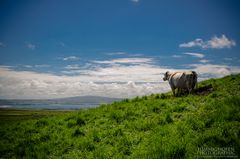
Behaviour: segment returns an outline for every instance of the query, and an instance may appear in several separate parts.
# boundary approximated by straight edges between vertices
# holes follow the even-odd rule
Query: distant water
[[[78,104],[39,104],[41,103],[35,104],[21,104],[17,103],[19,104],[2,105],[0,105],[0,109],[8,108],[15,109],[34,109],[41,110],[45,109],[50,110],[76,110],[84,108],[94,108],[98,106],[99,105],[101,104],[92,103]]]

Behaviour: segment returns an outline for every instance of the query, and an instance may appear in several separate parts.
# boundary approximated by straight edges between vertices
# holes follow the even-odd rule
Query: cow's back
[[[176,88],[182,88],[184,89],[189,88],[187,89],[191,88],[193,89],[197,81],[197,76],[196,72],[192,71],[187,71],[185,72],[177,72],[173,74],[172,75],[172,76],[169,82],[171,86],[171,87]]]
[[[185,88],[186,87],[185,82],[185,78],[184,80],[185,76],[183,72],[178,72],[174,73],[171,77],[171,78],[169,82],[171,86],[171,87],[176,88]]]

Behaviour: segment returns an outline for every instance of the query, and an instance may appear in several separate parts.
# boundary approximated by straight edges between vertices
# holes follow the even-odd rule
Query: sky
[[[0,99],[29,99],[56,98],[76,96],[100,96],[126,98],[170,91],[168,83],[162,80],[165,71],[173,71],[195,70],[198,74],[199,81],[211,78],[218,78],[231,74],[240,73],[240,49],[239,45],[240,39],[240,2],[236,0],[183,0],[179,1],[167,0],[63,0],[42,0],[38,1],[24,0],[20,1],[14,0],[1,0],[0,5]]]

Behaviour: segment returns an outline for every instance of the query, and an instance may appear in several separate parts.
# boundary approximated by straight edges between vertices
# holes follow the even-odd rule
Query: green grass
[[[16,120],[6,114],[3,118],[0,111],[2,121],[0,125],[0,158],[104,158],[188,158],[196,158],[196,154],[199,148],[219,148],[230,147],[234,149],[236,155],[240,156],[240,75],[232,75],[221,79],[213,79],[199,83],[197,87],[202,87],[209,84],[213,85],[214,90],[208,94],[204,95],[187,95],[179,97],[173,97],[171,93],[161,94],[153,94],[149,96],[139,97],[132,99],[128,99],[107,105],[102,105],[98,108],[73,112],[58,112],[55,114],[46,114],[38,118],[31,119],[32,115],[28,116],[27,120]]]
[[[4,124],[8,124],[21,121],[36,119],[39,119],[47,116],[64,115],[67,113],[72,113],[69,111],[64,111],[46,110],[33,110],[15,109],[0,109],[0,125]]]

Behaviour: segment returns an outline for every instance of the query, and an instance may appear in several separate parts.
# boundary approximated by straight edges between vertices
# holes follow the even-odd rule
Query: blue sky
[[[197,71],[201,80],[214,77],[220,77],[228,74],[240,72],[240,57],[239,53],[240,29],[240,2],[236,0],[183,0],[179,1],[165,0],[105,0],[99,1],[95,0],[63,1],[65,0],[39,1],[22,0],[24,1],[2,0],[0,6],[0,98],[49,98],[84,95],[92,95],[122,97],[129,97],[166,91],[170,88],[162,79],[162,73],[168,70],[173,71],[191,69]]]

